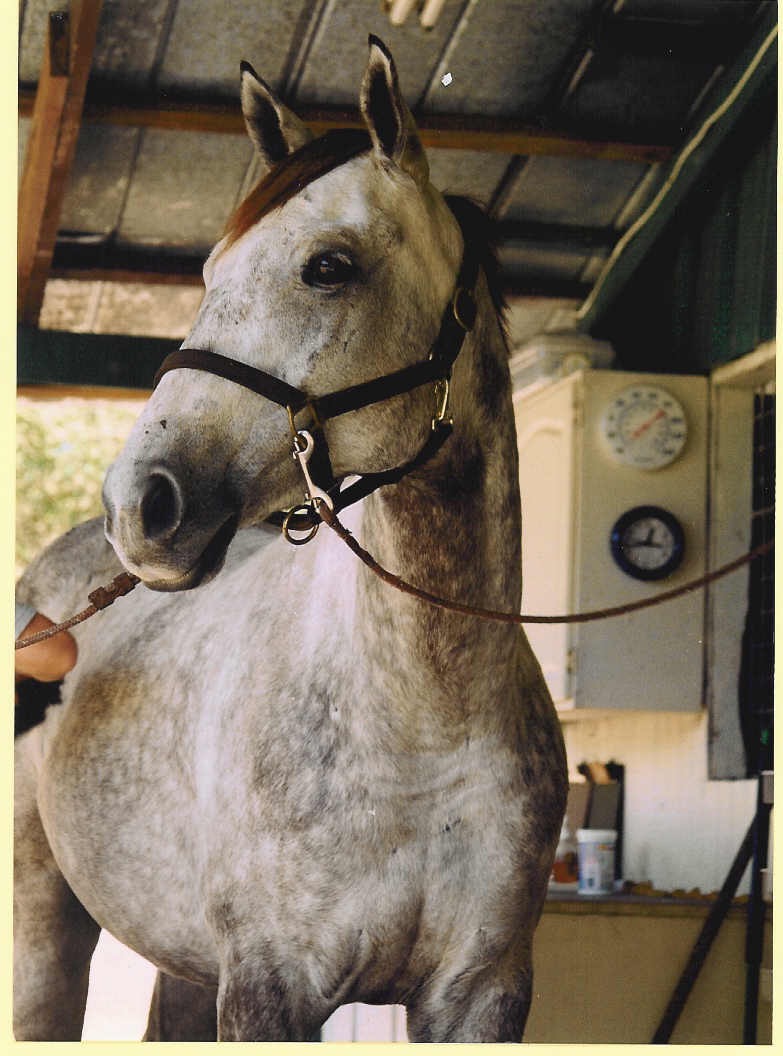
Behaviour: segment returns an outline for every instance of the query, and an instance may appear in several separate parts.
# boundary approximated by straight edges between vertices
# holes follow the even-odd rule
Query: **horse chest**
[[[359,757],[344,768],[345,780],[323,787],[319,813],[301,809],[309,790],[300,787],[297,796],[279,799],[276,813],[260,794],[249,803],[240,827],[215,846],[208,862],[211,897],[209,912],[216,931],[239,933],[252,922],[259,927],[281,960],[308,963],[314,978],[328,969],[346,977],[362,974],[352,994],[355,999],[381,993],[393,999],[438,963],[457,933],[499,930],[498,906],[505,921],[509,903],[521,906],[519,860],[523,840],[514,838],[513,817],[524,815],[525,801],[499,784],[479,751],[473,758],[454,758],[432,753],[413,767],[409,761],[391,760],[388,769],[370,776]]]
[[[279,755],[268,746],[248,757],[248,787],[239,817],[224,792],[217,796],[214,807],[216,817],[236,817],[238,827],[214,848],[218,856],[232,863],[235,883],[244,876],[287,876],[284,894],[294,900],[309,888],[328,892],[327,901],[340,900],[344,890],[356,890],[356,870],[368,879],[368,901],[375,899],[374,889],[419,884],[423,891],[448,872],[453,882],[471,884],[477,877],[468,874],[464,863],[478,864],[485,844],[497,862],[506,853],[510,869],[518,856],[529,802],[515,763],[487,745],[471,746],[469,742],[445,749],[401,749],[387,744],[383,752],[368,738],[346,736],[340,729],[302,739],[297,757],[287,759],[285,772]]]
[[[182,646],[164,667],[133,684],[110,706],[81,675],[78,708],[82,721],[64,724],[50,784],[59,792],[45,810],[62,869],[86,907],[130,945],[162,964],[205,978],[215,973],[221,946],[251,927],[260,929],[280,958],[295,964],[317,948],[314,977],[328,964],[339,974],[361,969],[363,993],[400,992],[433,967],[459,929],[492,931],[496,906],[523,905],[520,864],[528,852],[530,821],[547,803],[533,803],[523,761],[506,736],[490,735],[470,714],[487,714],[486,699],[474,699],[458,677],[447,679],[387,621],[361,622],[350,605],[330,613],[323,599],[347,583],[340,576],[315,599],[297,589],[296,619],[281,630],[257,601],[236,623],[231,653],[191,640],[196,622],[181,618]],[[213,673],[207,684],[196,670],[177,670],[179,656],[198,655]],[[499,699],[512,699],[512,686]]]

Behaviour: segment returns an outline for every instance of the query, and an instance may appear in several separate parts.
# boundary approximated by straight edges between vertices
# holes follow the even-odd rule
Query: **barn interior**
[[[777,4],[772,0],[234,0],[20,0],[18,76],[17,395],[35,406],[74,398],[96,408],[145,399],[160,361],[186,336],[203,295],[202,265],[234,209],[258,180],[258,165],[238,106],[239,63],[246,59],[314,132],[362,125],[357,102],[370,32],[387,44],[419,130],[436,188],[478,200],[494,222],[515,394],[523,508],[524,612],[572,612],[626,604],[697,580],[774,538],[775,348],[777,301]],[[771,857],[759,843],[727,898],[718,898],[750,825],[759,833],[769,820],[772,761],[773,552],[764,554],[704,588],[626,619],[529,630],[561,717],[576,797],[622,779],[610,825],[622,833],[613,892],[585,897],[573,881],[551,891],[536,942],[536,995],[525,1040],[556,1043],[649,1042],[667,1016],[670,1040],[687,1044],[771,1040]],[[616,458],[606,449],[606,408],[642,385],[676,397],[689,428],[683,451],[655,470]],[[684,530],[684,551],[660,578],[642,578],[613,557],[610,538],[623,515],[642,508],[665,512]],[[346,1005],[323,1030],[326,1041],[405,1041],[403,1010]],[[87,1039],[137,1039],[121,986],[101,983],[98,962]],[[670,1001],[702,930],[713,922],[717,938],[674,1016]],[[126,954],[106,952],[107,977]]]

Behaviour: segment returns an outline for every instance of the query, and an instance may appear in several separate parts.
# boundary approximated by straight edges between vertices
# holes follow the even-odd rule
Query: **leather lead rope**
[[[502,612],[470,606],[440,597],[413,585],[385,569],[367,552],[341,523],[336,514],[321,502],[318,508],[321,518],[346,544],[353,553],[379,578],[396,589],[436,607],[485,620],[513,624],[564,624],[583,623],[623,615],[660,604],[701,588],[725,576],[774,549],[774,541],[769,541],[713,571],[674,589],[624,605],[589,611],[585,613],[545,616]],[[134,575],[126,572],[115,578],[108,587],[100,587],[89,594],[90,606],[62,623],[27,638],[18,639],[15,644],[16,651],[36,644],[89,618],[132,590],[141,580]]]
[[[358,542],[349,530],[344,527],[335,513],[324,504],[320,502],[317,507],[321,518],[371,571],[383,581],[396,589],[431,605],[453,612],[485,620],[513,624],[565,624],[584,623],[623,615],[660,604],[701,588],[769,552],[774,548],[774,541],[767,542],[715,570],[676,588],[631,603],[575,614],[552,615],[548,616],[510,613],[470,606],[435,595],[406,581],[385,569]]]
[[[15,643],[15,651],[34,645],[47,639],[84,621],[110,605],[119,597],[126,595],[140,582],[140,578],[129,572],[124,572],[114,578],[111,584],[97,588],[88,594],[90,605],[80,612],[59,624],[25,638],[18,639]]]

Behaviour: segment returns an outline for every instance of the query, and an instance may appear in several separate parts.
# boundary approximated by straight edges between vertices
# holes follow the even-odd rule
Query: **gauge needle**
[[[659,408],[655,415],[642,424],[631,434],[633,439],[637,439],[641,436],[657,421],[662,417],[664,417],[666,413],[663,408]]]

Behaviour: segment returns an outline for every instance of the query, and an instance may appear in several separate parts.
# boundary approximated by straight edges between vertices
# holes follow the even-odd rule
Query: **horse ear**
[[[422,186],[429,180],[429,168],[413,117],[400,91],[396,68],[392,56],[382,41],[371,33],[369,37],[370,53],[360,92],[360,108],[371,136],[376,153],[392,160],[411,175]]]
[[[241,64],[240,92],[242,112],[248,132],[265,167],[269,169],[313,138],[312,133],[294,113],[279,99],[273,91],[258,75],[250,64],[244,61]]]

